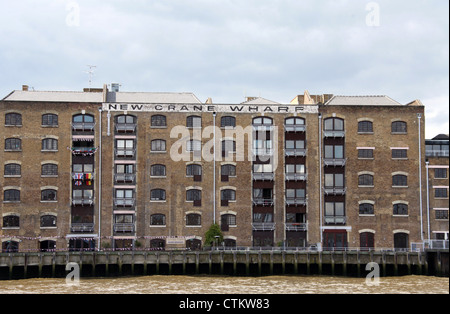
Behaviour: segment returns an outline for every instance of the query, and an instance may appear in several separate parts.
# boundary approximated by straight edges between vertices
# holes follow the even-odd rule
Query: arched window
[[[152,190],[151,191],[151,198],[149,198],[153,201],[162,201],[166,200],[166,191],[162,189],[154,189]]]
[[[221,190],[221,200],[230,201],[235,201],[236,199],[236,191],[232,189],[223,189],[225,190]]]
[[[8,126],[21,126],[22,124],[22,115],[18,113],[7,113],[5,116],[5,125]]]
[[[265,126],[269,125],[269,126],[273,124],[273,122],[272,118],[266,117],[258,117],[253,119],[253,126]]]
[[[41,201],[56,201],[57,199],[57,191],[53,189],[46,189],[41,191]]]
[[[166,176],[166,165],[156,164],[151,166],[151,176]]]
[[[226,164],[221,166],[221,175],[224,176],[236,176],[236,166],[231,164]]]
[[[372,133],[373,131],[373,123],[370,121],[362,121],[358,122],[358,132],[361,133]]]
[[[4,170],[4,175],[7,176],[20,176],[21,174],[21,166],[20,164],[10,163],[11,164],[6,164]]]
[[[51,138],[47,138],[47,139],[42,140],[42,151],[57,151],[58,149],[58,140],[56,139]]]
[[[229,153],[235,153],[236,151],[236,141],[230,139],[227,139],[223,140],[221,145],[222,153],[222,157],[224,157],[228,156]]]
[[[408,205],[404,203],[397,203],[393,205],[393,215],[408,215]]]
[[[305,119],[297,117],[290,117],[285,119],[285,125],[304,125],[305,123]]]
[[[120,115],[115,117],[115,127],[117,132],[120,133],[134,133],[136,130],[136,125],[137,119],[135,116],[131,115]]]
[[[50,164],[43,164],[41,168],[41,175],[44,176],[54,176],[58,175],[58,165],[56,164],[52,164],[48,163]]]
[[[407,133],[407,123],[403,121],[393,121],[391,125],[391,132],[394,133]]]
[[[40,242],[40,251],[43,252],[51,252],[55,250],[56,248],[56,241],[52,240],[44,240]]]
[[[397,174],[399,175],[394,175],[392,178],[392,185],[395,186],[400,187],[398,186],[405,187],[407,186],[407,176],[405,175]]]
[[[364,232],[360,233],[360,247],[363,249],[369,249],[374,248],[374,233],[370,232]]]
[[[20,219],[19,215],[17,215],[11,214],[13,215],[8,215],[3,217],[3,228],[19,228],[20,226]]]
[[[359,204],[359,214],[362,215],[373,215],[374,213],[374,205],[370,203],[363,203]]]
[[[15,138],[7,138],[5,141],[5,150],[8,151],[20,151],[22,150],[21,143],[21,139]]]
[[[405,250],[409,248],[409,235],[406,233],[402,232],[398,232],[394,234],[394,248],[397,250],[401,250],[399,251]]]
[[[163,214],[153,214],[152,216],[151,214],[150,225],[155,226],[165,226],[166,224],[166,216]]]
[[[57,217],[54,215],[42,215],[40,218],[40,227],[56,227],[56,223]]]
[[[19,251],[19,243],[16,241],[9,240],[11,241],[6,241],[2,243],[2,253],[14,253]]]
[[[7,202],[20,202],[20,190],[16,189],[8,189],[4,191],[4,201]]]
[[[151,151],[154,152],[162,152],[166,151],[166,141],[161,139],[156,139],[151,141]]]
[[[197,116],[188,116],[186,122],[186,126],[189,128],[200,128],[202,125],[202,121],[201,117]]]
[[[189,152],[197,152],[201,151],[201,141],[199,140],[190,140],[187,142],[186,149]]]
[[[58,126],[58,115],[54,114],[43,114],[42,117],[42,126]]]
[[[75,131],[92,131],[94,130],[95,122],[94,116],[87,114],[77,114],[79,115],[74,115],[72,119],[72,129]]]
[[[363,175],[359,175],[358,180],[358,185],[361,186],[373,186],[374,184],[374,179],[373,175],[369,174],[361,174]]]
[[[191,189],[186,191],[186,201],[196,201],[201,200],[201,190],[197,189]]]
[[[197,164],[190,164],[186,166],[186,176],[189,176],[202,175],[202,166]]]
[[[297,117],[291,117],[285,119],[285,131],[290,132],[303,132],[306,130],[305,125],[305,119]]]
[[[150,248],[152,249],[156,249],[163,250],[165,247],[165,240],[163,239],[152,239],[150,242]]]
[[[186,225],[189,226],[201,226],[201,215],[199,214],[195,214],[191,213],[186,215]]]
[[[334,118],[328,118],[324,120],[324,130],[327,131],[343,131],[344,129],[344,120],[339,118]]]
[[[166,116],[162,115],[153,115],[151,118],[151,126],[154,127],[163,127],[167,126]]]
[[[225,116],[221,118],[221,126],[222,128],[229,127],[236,127],[236,118],[231,116]]]

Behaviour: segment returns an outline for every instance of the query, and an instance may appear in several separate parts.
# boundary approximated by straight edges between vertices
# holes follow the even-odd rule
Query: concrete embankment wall
[[[327,275],[365,277],[376,268],[366,268],[368,263],[376,263],[379,270],[380,276],[421,275],[448,276],[448,250],[429,252],[349,252],[253,251],[230,251],[194,252],[154,251],[88,252],[18,253],[0,253],[0,279],[15,279],[45,277],[65,277],[70,270],[65,267],[70,263],[77,263],[82,277],[108,277],[138,275],[189,275],[204,274],[246,276],[285,275]]]

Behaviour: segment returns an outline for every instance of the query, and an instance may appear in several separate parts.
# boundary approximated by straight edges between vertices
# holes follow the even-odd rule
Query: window
[[[236,176],[236,167],[235,165],[227,164],[221,166],[221,175],[232,176]]]
[[[254,188],[253,191],[253,199],[259,201],[267,200],[268,201],[272,201],[273,199],[273,190],[269,188]]]
[[[17,215],[8,215],[3,217],[3,228],[19,228],[20,226],[19,221],[20,223],[20,217]]]
[[[289,199],[303,199],[306,197],[305,190],[306,189],[286,189],[286,198]]]
[[[407,158],[407,149],[392,149],[392,158],[395,159],[403,159]]]
[[[370,159],[374,158],[373,151],[373,149],[358,149],[358,158],[363,159],[365,158]]]
[[[236,118],[231,116],[225,116],[221,118],[221,126],[222,128],[229,127],[236,127]]]
[[[286,170],[286,174],[296,173],[297,174],[304,174],[305,172],[305,165],[301,164],[286,164],[285,168]]]
[[[95,125],[94,121],[94,117],[92,115],[78,114],[79,115],[74,115],[72,121],[72,128],[73,130],[82,131],[93,131]]]
[[[344,157],[344,146],[342,145],[325,145],[324,147],[325,151],[324,158],[327,159],[343,159]]]
[[[374,184],[374,180],[373,175],[367,174],[361,174],[363,175],[359,175],[358,180],[358,186],[373,186]]]
[[[197,152],[201,151],[201,141],[199,140],[189,140],[187,143],[186,149],[188,152],[192,152],[196,151]]]
[[[391,132],[394,133],[407,133],[407,123],[402,121],[396,121],[392,123],[391,128]]]
[[[162,189],[154,189],[152,190],[151,191],[151,195],[150,197],[151,201],[162,201],[166,200],[166,191]]]
[[[191,164],[186,166],[186,176],[202,175],[202,166],[200,165],[195,164]]]
[[[7,202],[20,202],[20,190],[14,189],[9,189],[4,191],[4,201]]]
[[[236,226],[236,215],[232,214],[225,214],[221,216],[221,221],[222,225],[232,226]]]
[[[189,214],[187,215],[186,216],[186,225],[189,226],[201,226],[201,215],[199,214]]]
[[[447,178],[447,169],[441,168],[437,168],[435,169],[434,178],[437,179],[443,179]]]
[[[54,164],[43,164],[41,167],[41,175],[44,176],[57,176],[58,174],[58,165]],[[78,171],[81,172],[83,171]]]
[[[93,190],[73,190],[72,192],[73,200],[93,200]]]
[[[165,140],[157,139],[151,141],[151,151],[154,152],[165,152],[166,150],[166,142]]]
[[[435,188],[435,198],[446,198],[448,197],[447,188]]]
[[[361,121],[359,122],[358,123],[358,132],[361,133],[373,133],[373,123],[370,121]]]
[[[73,172],[84,173],[89,173],[93,172],[93,164],[73,164],[72,168],[73,170]]]
[[[165,226],[166,224],[166,216],[163,214],[152,214],[150,220],[150,225],[155,226]]]
[[[21,143],[21,139],[15,138],[9,138],[5,140],[5,150],[8,151],[20,151],[22,150]]]
[[[370,203],[363,203],[359,204],[359,214],[362,215],[373,215],[374,213],[374,205]]]
[[[52,215],[42,215],[40,218],[40,227],[56,227],[56,216]]]
[[[292,118],[287,118],[285,121],[285,125],[290,126],[298,125],[297,126],[305,125],[305,120],[302,118],[294,117]]]
[[[128,115],[120,115],[116,117],[116,123],[119,124],[134,124],[136,122],[136,118],[134,116]]]
[[[134,153],[134,140],[116,140],[116,144],[117,152],[118,155],[130,155],[133,151]]]
[[[254,126],[263,125],[271,125],[273,124],[273,120],[271,118],[265,117],[258,117],[253,119],[253,124]]]
[[[408,205],[403,203],[398,203],[393,205],[393,215],[408,215]]]
[[[329,118],[324,120],[324,130],[327,131],[343,131],[344,129],[344,120],[343,120],[339,118]]]
[[[253,172],[256,173],[273,173],[273,165],[271,164],[254,164],[253,167]]]
[[[116,167],[116,174],[134,174],[134,165],[132,164],[117,164]]]
[[[435,219],[443,219],[448,220],[449,218],[449,214],[448,216],[449,211],[447,210],[435,210]]]
[[[21,165],[19,164],[6,164],[4,170],[4,175],[7,176],[20,176],[21,174]]]
[[[342,217],[345,215],[344,204],[343,202],[326,202],[325,205],[325,216],[328,217]]]
[[[42,126],[58,126],[58,115],[54,114],[43,114],[42,117]]]
[[[151,126],[154,127],[165,127],[167,126],[166,117],[167,116],[161,115],[153,115],[151,118]]]
[[[42,140],[42,151],[57,151],[58,149],[58,140],[56,139],[51,138],[47,138],[47,139]]]
[[[236,151],[236,142],[233,140],[223,140],[221,145],[222,151],[222,156],[227,156],[229,152],[230,153],[235,153]]]
[[[8,126],[21,126],[22,124],[22,115],[17,113],[7,113],[5,116],[5,125]]]
[[[57,199],[57,191],[53,189],[46,189],[41,191],[41,201],[56,201]]]
[[[236,199],[236,191],[231,189],[226,189],[221,191],[221,200],[231,201],[235,201]]]
[[[393,186],[402,187],[406,187],[407,185],[407,176],[405,175],[394,175],[393,178],[392,184]]]
[[[258,223],[273,222],[273,214],[271,213],[254,213],[253,216],[253,222]]]
[[[303,140],[286,140],[285,147],[287,149],[304,149],[305,147],[305,141]]]
[[[201,190],[197,189],[191,189],[186,191],[186,201],[192,201],[201,200]]]
[[[201,117],[197,116],[188,116],[186,122],[186,126],[189,128],[201,128],[202,124],[202,122]]]
[[[151,166],[151,176],[166,176],[166,166],[164,165],[156,164]]]
[[[90,115],[80,114],[78,115],[73,116],[73,122],[76,123],[94,123],[94,117]]]
[[[334,173],[336,174],[325,174],[325,187],[327,188],[331,188],[335,187],[340,188],[344,187],[344,174],[338,173]]]

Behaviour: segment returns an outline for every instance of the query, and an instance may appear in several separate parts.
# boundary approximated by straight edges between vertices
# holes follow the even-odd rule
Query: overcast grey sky
[[[284,103],[307,90],[313,94],[329,93],[339,95],[387,95],[404,104],[419,98],[426,107],[426,136],[430,138],[439,133],[449,133],[449,2],[445,0],[230,0],[24,0],[12,1],[0,0],[0,99],[25,83],[37,90],[81,90],[88,85],[87,65],[96,65],[92,85],[100,87],[105,83],[121,83],[121,91],[136,91],[193,92],[203,102],[210,96],[215,103],[238,103],[243,101],[245,96],[258,96]]]

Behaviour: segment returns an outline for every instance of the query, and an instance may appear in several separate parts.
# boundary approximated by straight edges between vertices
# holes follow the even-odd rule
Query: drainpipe
[[[320,226],[319,230],[320,234],[320,243],[322,246],[323,240],[323,232],[322,228],[323,222],[323,215],[322,194],[322,129],[322,114],[320,113],[318,114],[319,124],[318,132],[319,150],[319,206],[320,222],[319,220]]]
[[[98,195],[98,251],[100,251],[101,245],[101,215],[102,193],[102,189],[101,185],[102,181],[102,108],[99,108],[99,161],[99,165],[98,190],[99,188]]]
[[[418,120],[418,133],[419,137],[418,141],[419,147],[419,198],[420,202],[419,206],[420,210],[420,225],[421,223],[420,229],[421,241],[423,242],[424,239],[423,234],[423,210],[422,205],[423,207],[422,200],[422,178],[421,149],[421,122],[422,114],[418,112],[417,116]]]
[[[216,112],[213,112],[213,222],[215,225],[216,221]]]
[[[427,216],[428,234],[428,241],[431,239],[430,234],[430,212],[429,193],[429,162],[430,161],[426,160],[426,179],[427,203]]]

